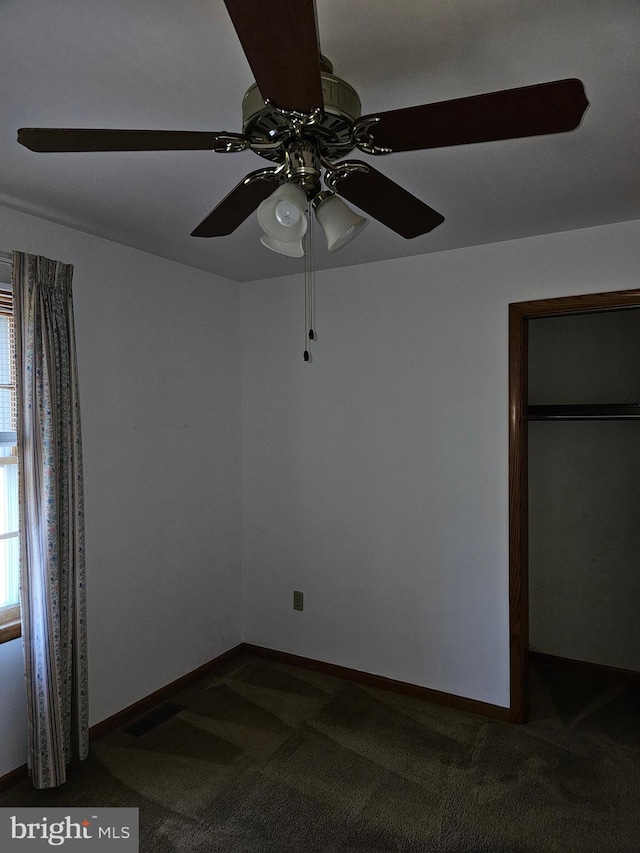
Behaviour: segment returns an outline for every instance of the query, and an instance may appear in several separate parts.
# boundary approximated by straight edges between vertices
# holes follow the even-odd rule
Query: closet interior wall
[[[637,627],[640,604],[640,417],[603,417],[529,420],[529,646],[533,651],[640,672],[640,632]],[[640,404],[640,308],[536,319],[529,321],[529,406],[604,404]]]

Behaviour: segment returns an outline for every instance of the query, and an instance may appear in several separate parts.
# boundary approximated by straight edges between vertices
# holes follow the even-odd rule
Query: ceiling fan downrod
[[[303,188],[310,201],[321,190],[321,158],[314,141],[302,139],[292,139],[286,145],[284,152],[284,166],[280,178],[287,182],[296,183]]]

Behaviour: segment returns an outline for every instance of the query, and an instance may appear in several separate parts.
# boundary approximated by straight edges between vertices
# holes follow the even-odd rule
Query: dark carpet
[[[588,682],[538,662],[532,668],[532,719],[526,726],[501,723],[318,673],[243,655],[164,702],[152,719],[112,732],[93,743],[90,757],[60,790],[36,792],[27,781],[0,795],[0,806],[139,806],[142,853],[404,853],[465,850],[471,853],[519,853],[545,851],[636,853],[640,850],[640,705],[639,686],[605,679]]]

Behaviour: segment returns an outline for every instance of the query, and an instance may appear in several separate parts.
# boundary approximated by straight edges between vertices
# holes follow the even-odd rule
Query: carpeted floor
[[[0,796],[0,806],[139,806],[142,853],[429,853],[433,851],[463,851],[470,853],[537,853],[544,851],[635,853],[640,850],[640,699],[638,686],[606,681],[585,684],[572,674],[559,675],[544,663],[532,667],[532,721],[524,726],[505,724],[313,672],[245,655],[234,659],[212,675],[174,696],[155,726],[114,731],[93,743],[91,756],[62,789],[36,793],[27,781]]]

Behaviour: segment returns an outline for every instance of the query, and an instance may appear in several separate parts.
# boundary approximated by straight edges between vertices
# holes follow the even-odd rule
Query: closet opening
[[[619,617],[614,608],[627,608],[613,569],[623,572],[625,560],[616,552],[623,538],[610,532],[624,523],[612,491],[629,491],[640,480],[627,470],[631,455],[637,457],[640,475],[640,454],[627,450],[640,447],[640,363],[637,359],[640,337],[640,289],[517,303],[509,305],[509,446],[510,720],[524,723],[530,711],[530,658],[536,669],[588,660],[590,677],[607,677],[611,672],[638,671],[640,650],[631,638],[633,622],[620,631],[620,647],[612,657],[609,650]],[[617,368],[626,351],[631,362],[626,378]],[[612,447],[611,463],[608,470],[601,447]],[[560,676],[570,682],[580,665]],[[582,507],[589,488],[594,500]],[[585,525],[583,534],[575,532],[578,521]],[[561,485],[556,487],[550,479],[558,474]],[[536,465],[529,468],[530,451]],[[611,554],[612,572],[605,562]],[[623,339],[628,332],[628,353]]]

